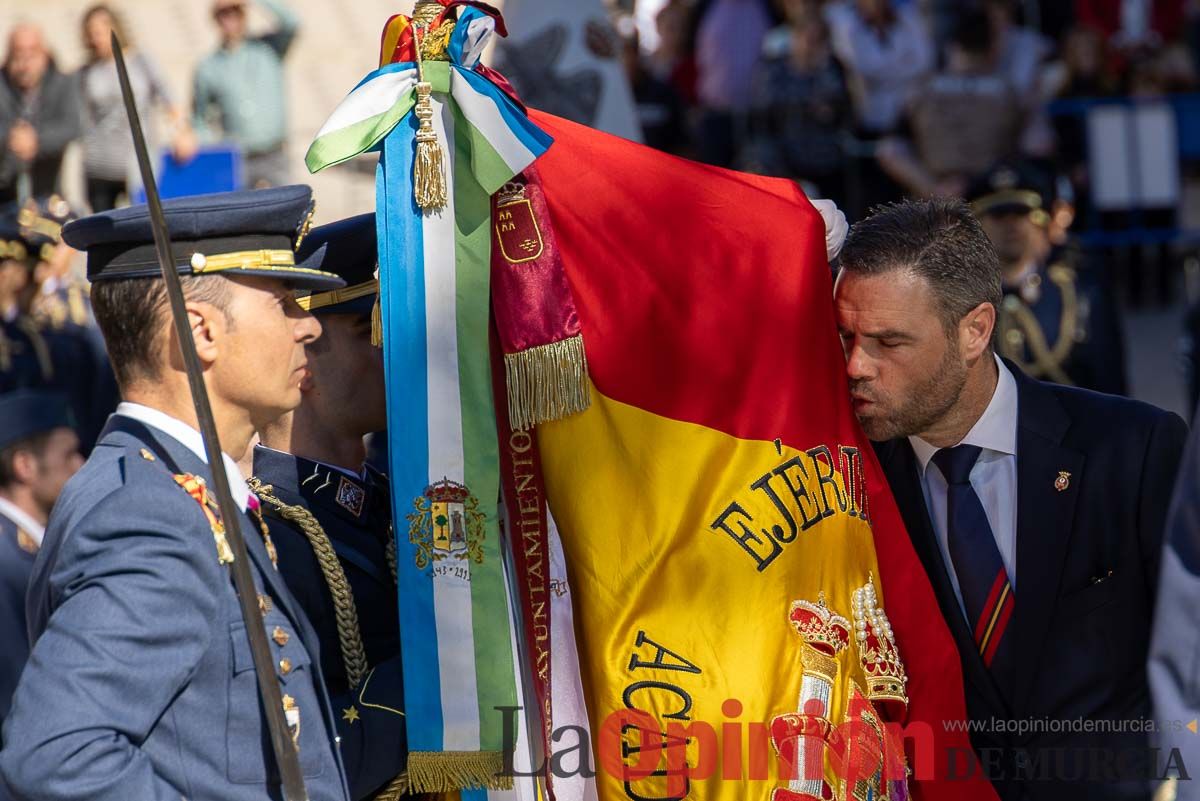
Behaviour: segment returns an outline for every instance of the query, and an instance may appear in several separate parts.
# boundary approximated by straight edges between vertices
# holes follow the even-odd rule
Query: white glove
[[[811,200],[812,204],[820,214],[825,224],[827,256],[830,262],[834,261],[840,252],[847,236],[849,227],[845,215],[832,200],[824,199]]]

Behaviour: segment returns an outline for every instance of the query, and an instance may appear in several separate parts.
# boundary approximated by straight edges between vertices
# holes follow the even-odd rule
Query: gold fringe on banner
[[[446,792],[466,788],[480,788],[494,790],[511,790],[513,786],[513,776],[502,775],[505,767],[504,756],[501,752],[482,752],[409,752],[407,773],[410,793],[433,792]]]
[[[380,297],[377,295],[371,314],[371,342],[374,347],[382,347],[383,343],[383,329]]]
[[[587,410],[591,401],[586,356],[581,335],[577,335],[566,339],[504,356],[506,375],[510,424],[513,430],[527,430],[535,425],[563,418]]]

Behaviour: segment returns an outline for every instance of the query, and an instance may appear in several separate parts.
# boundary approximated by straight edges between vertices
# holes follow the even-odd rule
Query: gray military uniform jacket
[[[4,510],[0,508],[0,643],[4,644],[0,652],[0,721],[7,716],[12,696],[28,655],[28,645],[25,621],[25,595],[37,547],[35,540],[16,521],[5,515]],[[0,800],[6,797],[0,784]]]
[[[1194,728],[1200,715],[1200,573],[1200,415],[1199,411],[1194,420],[1184,460],[1178,476],[1167,524],[1148,668],[1158,730],[1156,744],[1161,750],[1163,773],[1170,777],[1186,772],[1190,779],[1177,782],[1174,795],[1167,793],[1162,796],[1180,801],[1200,801],[1200,740]]]
[[[181,442],[132,418],[113,416],[86,465],[67,486],[54,511],[32,575],[27,606],[32,652],[5,725],[0,770],[18,797],[89,801],[257,800],[281,796],[247,638],[229,568],[219,562],[215,536],[201,505],[173,479],[177,472],[209,478],[209,468]],[[270,559],[256,520],[244,514],[241,520],[284,701],[299,711],[297,739],[309,796],[314,801],[343,801],[349,797],[329,703],[320,671],[316,638]]]

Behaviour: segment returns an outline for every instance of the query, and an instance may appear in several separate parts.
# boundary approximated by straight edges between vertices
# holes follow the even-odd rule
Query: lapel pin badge
[[[1059,471],[1057,478],[1055,479],[1054,486],[1057,491],[1062,492],[1068,489],[1070,485],[1071,472]]]

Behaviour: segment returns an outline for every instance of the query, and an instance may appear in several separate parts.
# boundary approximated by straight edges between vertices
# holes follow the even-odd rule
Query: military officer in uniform
[[[246,629],[229,568],[233,555],[207,484],[210,476],[159,270],[147,208],[142,205],[85,218],[63,228],[64,239],[87,252],[94,307],[124,398],[85,465],[68,485],[55,507],[31,579],[26,611],[33,648],[5,725],[0,771],[18,796],[60,800],[191,799],[195,801],[280,798],[280,791]],[[308,344],[320,335],[320,323],[294,301],[296,287],[322,291],[341,287],[343,280],[319,269],[319,254],[299,263],[294,256],[312,217],[311,191],[306,186],[166,200],[165,214],[187,302],[188,316],[223,449],[223,465],[238,505],[263,622],[268,633],[290,732],[312,801],[343,801],[350,797],[341,752],[355,743],[339,743],[319,661],[317,637],[279,572],[277,552],[255,499],[230,455],[242,455],[256,430],[299,405]],[[403,741],[393,741],[393,764],[380,767],[394,774],[402,768]],[[395,706],[400,699],[371,696],[374,702]]]
[[[39,258],[37,242],[33,241],[22,232],[15,214],[0,214],[0,393],[22,388],[44,387],[52,381],[54,373],[50,348],[33,320],[23,313],[23,304],[29,295],[33,267]]]
[[[324,250],[323,267],[346,280],[346,288],[303,294],[298,303],[321,320],[323,337],[307,346],[308,368],[301,386],[301,406],[260,430],[261,443],[254,449],[252,486],[258,495],[281,560],[281,573],[311,622],[321,644],[321,667],[331,696],[344,694],[373,669],[391,660],[398,664],[399,646],[397,591],[393,566],[390,499],[386,477],[365,464],[364,436],[387,427],[382,352],[372,344],[372,313],[378,299],[377,258],[374,214],[367,214],[314,229],[303,244],[300,255]],[[352,702],[336,713],[344,737],[350,737],[373,719],[399,716],[402,710]],[[375,785],[351,791],[362,798],[386,788]]]
[[[1126,393],[1122,336],[1119,317],[1110,291],[1092,276],[1075,269],[1065,249],[1053,246],[1049,230],[1054,200],[1051,181],[1033,166],[1016,160],[996,165],[972,185],[967,196],[1000,257],[1004,296],[997,322],[997,348],[1000,355],[1013,361],[1030,377],[1115,394]]]
[[[15,686],[29,654],[25,617],[25,595],[34,558],[41,544],[50,510],[66,482],[82,466],[77,437],[71,427],[66,399],[59,395],[38,390],[18,390],[0,396],[0,562],[0,640],[5,644],[0,653],[0,721],[7,715]],[[6,795],[0,783],[0,799]]]
[[[77,218],[69,203],[59,195],[53,195],[46,198],[30,199],[16,211],[17,220],[23,234],[40,236],[51,247],[41,249],[33,277],[36,290],[29,303],[29,311],[43,327],[58,330],[70,327],[90,327],[98,331],[92,314],[86,285],[72,278],[70,272],[75,251],[61,239],[62,226]]]
[[[22,316],[29,317],[48,347],[52,370],[51,385],[68,395],[84,453],[89,452],[105,422],[119,401],[117,385],[106,353],[102,335],[95,321],[86,284],[71,275],[71,266],[75,251],[61,239],[61,227],[75,218],[70,205],[58,195],[36,200],[32,199],[17,211],[17,221],[24,238],[33,245],[30,249],[36,256],[27,298],[22,304]]]

